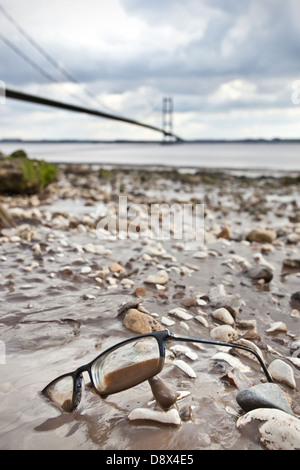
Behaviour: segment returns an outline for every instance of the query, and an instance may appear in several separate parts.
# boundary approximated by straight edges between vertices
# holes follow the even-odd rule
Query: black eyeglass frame
[[[247,346],[232,342],[228,342],[221,340],[183,335],[178,335],[167,330],[157,331],[132,337],[122,341],[108,348],[87,364],[81,366],[74,371],[59,376],[48,384],[41,392],[45,396],[49,398],[47,389],[60,380],[67,377],[72,377],[73,383],[72,405],[68,411],[74,411],[78,406],[81,400],[82,392],[82,386],[83,372],[88,372],[94,391],[103,398],[106,398],[109,394],[101,392],[96,388],[93,377],[92,370],[93,364],[103,356],[117,349],[121,346],[136,340],[149,337],[154,337],[157,341],[160,355],[158,367],[156,372],[148,377],[138,381],[134,384],[111,393],[118,393],[150,379],[159,373],[163,369],[165,357],[166,342],[171,341],[177,341],[192,342],[206,344],[229,347],[240,349],[253,354],[258,361],[269,383],[273,381],[263,360],[255,350]]]

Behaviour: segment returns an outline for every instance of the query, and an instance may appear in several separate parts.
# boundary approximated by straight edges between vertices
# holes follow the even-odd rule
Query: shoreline
[[[299,259],[300,223],[299,180],[268,178],[249,178],[206,172],[187,174],[172,170],[157,171],[134,168],[91,170],[84,165],[63,165],[56,180],[39,195],[23,196],[1,196],[0,201],[14,219],[15,227],[2,229],[0,238],[1,268],[0,288],[4,299],[0,323],[0,338],[6,345],[6,363],[2,372],[2,412],[4,426],[0,430],[0,448],[119,449],[263,449],[269,444],[259,442],[259,430],[243,433],[237,427],[237,421],[246,413],[235,403],[239,379],[228,379],[234,368],[216,347],[198,349],[192,344],[189,357],[179,349],[168,350],[168,359],[160,375],[173,390],[184,392],[185,398],[176,404],[181,426],[128,420],[130,413],[138,408],[159,410],[148,383],[101,400],[87,389],[79,410],[73,417],[59,411],[37,395],[40,389],[56,376],[81,365],[109,346],[138,333],[118,312],[123,303],[135,301],[142,308],[134,315],[145,314],[176,333],[209,337],[213,329],[225,323],[214,315],[215,310],[226,306],[234,316],[232,327],[240,340],[249,341],[261,350],[268,365],[279,358],[292,367],[297,389],[285,383],[279,384],[289,398],[294,413],[300,415],[300,368],[290,362],[292,344],[299,339],[300,305],[291,303],[292,295],[299,290],[300,267],[291,267],[288,261]],[[205,205],[205,244],[190,250],[184,240],[129,239],[114,232],[105,241],[98,238],[96,231],[97,219],[110,202],[117,203],[120,195],[126,195],[130,204],[200,203]],[[255,384],[262,380],[261,371],[250,359],[233,355],[242,375]],[[191,378],[174,364],[181,359],[196,372],[196,378]],[[252,229],[261,229],[264,234],[260,241],[247,239]],[[161,270],[167,273],[167,281],[147,282],[150,276],[156,276]],[[175,309],[185,309],[183,317],[169,313]],[[21,404],[18,399],[20,388],[25,398]],[[73,431],[74,419],[78,419],[78,428]],[[120,432],[125,441],[119,440]]]

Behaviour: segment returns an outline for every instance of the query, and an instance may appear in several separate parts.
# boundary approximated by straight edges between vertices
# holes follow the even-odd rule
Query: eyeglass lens
[[[58,379],[48,386],[45,393],[49,399],[57,405],[61,407],[65,411],[70,412],[73,407],[73,392],[74,386],[73,377],[69,375]]]
[[[127,389],[136,385],[150,378],[161,370],[162,364],[158,342],[155,337],[144,338],[136,339],[118,347],[96,359],[92,365],[91,372],[95,388],[102,395],[107,395]]]

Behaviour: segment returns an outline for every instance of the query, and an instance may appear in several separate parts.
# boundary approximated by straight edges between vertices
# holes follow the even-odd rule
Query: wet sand
[[[237,388],[224,377],[231,366],[213,358],[220,348],[202,344],[202,349],[187,344],[198,357],[191,359],[176,351],[176,358],[182,359],[196,371],[196,378],[190,378],[173,363],[175,356],[169,345],[166,363],[160,375],[172,390],[190,393],[176,404],[181,420],[180,426],[150,421],[128,421],[131,410],[141,407],[158,409],[148,382],[103,399],[90,391],[87,378],[84,395],[78,409],[71,414],[62,412],[38,393],[51,380],[88,362],[109,346],[137,334],[124,326],[124,315],[117,315],[121,303],[139,298],[143,308],[159,322],[165,317],[175,322],[168,329],[175,333],[209,337],[211,329],[221,323],[212,316],[214,308],[209,295],[213,287],[223,285],[227,294],[239,294],[244,302],[237,314],[234,326],[240,338],[250,339],[262,350],[267,364],[280,357],[289,362],[291,343],[300,337],[300,306],[291,302],[291,295],[299,290],[300,267],[292,268],[283,263],[287,259],[299,259],[300,219],[299,182],[286,178],[237,177],[228,173],[182,174],[172,170],[160,171],[129,169],[106,171],[79,166],[62,166],[58,181],[50,185],[42,196],[1,196],[0,202],[14,218],[17,227],[2,230],[0,240],[1,275],[0,280],[1,299],[0,338],[5,346],[5,364],[1,364],[1,398],[0,449],[159,449],[163,450],[230,449],[263,449],[256,427],[242,432],[236,425],[237,418],[244,414],[235,399]],[[203,203],[205,208],[205,245],[191,251],[182,240],[134,240],[113,235],[107,240],[99,240],[95,229],[97,221],[110,201],[117,203],[120,194],[128,197],[128,202],[141,204],[182,202]],[[294,413],[300,414],[300,369],[290,363],[294,372],[297,388],[293,389],[284,384],[279,385],[289,395]],[[247,263],[253,267],[263,263],[272,271],[272,282],[248,278],[244,269]],[[248,242],[246,237],[250,230],[258,227],[273,229],[277,237],[271,242]],[[182,301],[187,298],[197,299],[197,304],[184,307],[193,318],[183,321],[169,314],[170,310],[183,306]],[[249,368],[247,375],[255,384],[264,379],[260,368],[252,361],[237,355]],[[165,269],[170,280],[163,286],[145,283],[146,277]],[[286,331],[271,333],[266,332],[274,323],[281,321],[286,325]],[[118,263],[125,269],[120,272],[109,269],[113,263]],[[206,253],[204,258],[194,257],[198,249]],[[199,315],[207,321],[201,324],[195,317]]]

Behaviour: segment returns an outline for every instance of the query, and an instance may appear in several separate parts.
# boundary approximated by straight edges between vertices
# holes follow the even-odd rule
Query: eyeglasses
[[[272,379],[262,359],[257,352],[248,346],[219,340],[174,334],[167,330],[163,330],[130,338],[115,345],[103,352],[90,362],[69,373],[61,375],[47,385],[41,393],[65,411],[70,412],[77,408],[81,400],[82,392],[83,372],[88,372],[94,391],[103,398],[130,388],[150,379],[159,373],[164,366],[166,345],[167,341],[180,341],[209,344],[236,348],[248,351],[253,354],[258,361],[268,381],[272,383]]]

